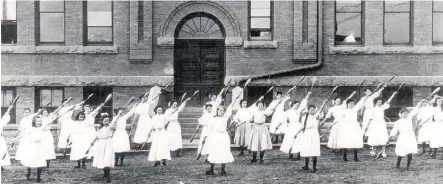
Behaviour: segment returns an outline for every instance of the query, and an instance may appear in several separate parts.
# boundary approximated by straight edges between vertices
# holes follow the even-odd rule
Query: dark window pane
[[[336,11],[339,12],[360,12],[362,11],[361,6],[361,1],[337,1],[336,4]]]
[[[14,0],[2,0],[1,2],[3,7],[1,16],[1,20],[16,20],[16,1]]]
[[[433,5],[433,10],[436,11],[443,11],[443,1],[441,0],[434,0]]]
[[[270,18],[251,18],[251,24],[250,28],[270,28]]]
[[[39,3],[40,8],[40,12],[64,12],[64,1],[39,1],[40,5]]]
[[[2,107],[9,107],[9,106],[14,98],[14,91],[12,90],[2,90]]]
[[[385,11],[405,11],[409,12],[410,10],[410,1],[385,1]]]
[[[88,42],[112,42],[112,27],[89,27],[88,30]]]
[[[87,104],[92,105],[90,106],[94,109],[104,102],[107,96],[112,93],[112,88],[108,87],[84,87],[83,90],[83,99],[86,99],[91,93],[95,94],[88,100]],[[105,105],[96,117],[96,119],[95,123],[99,123],[100,115],[100,113],[104,113],[104,112],[108,113],[111,117],[113,116],[112,109],[112,103],[113,105],[112,98]]]
[[[336,35],[336,42],[353,43],[361,42],[361,13],[337,13],[336,16],[336,22],[337,26]]]
[[[443,12],[441,13],[434,13],[433,16],[433,41],[436,42],[443,42]]]
[[[384,34],[384,39],[385,43],[409,43],[410,41],[410,19],[410,14],[408,13],[385,13]]]
[[[17,43],[17,22],[15,21],[2,21],[1,26],[1,43],[4,44],[13,44]]]
[[[272,35],[270,31],[253,30],[252,31],[251,29],[250,34],[251,39],[258,40],[256,39],[266,40],[270,40]]]
[[[40,41],[43,42],[64,42],[64,13],[41,13],[40,16]]]

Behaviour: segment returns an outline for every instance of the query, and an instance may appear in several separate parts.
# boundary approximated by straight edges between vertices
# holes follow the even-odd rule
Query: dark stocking
[[[303,170],[309,170],[309,165],[308,167],[309,163],[309,157],[306,157],[305,160],[305,166],[302,167]]]
[[[407,157],[407,169],[409,170],[410,169],[410,165],[412,160],[412,154],[408,154]]]
[[[120,166],[123,166],[123,163],[125,155],[124,153],[120,153]]]
[[[421,155],[424,155],[426,151],[426,149],[425,146],[426,148],[426,143],[424,142],[422,142],[422,151]]]
[[[354,149],[354,161],[358,162],[359,161],[358,156],[358,149]]]
[[[118,166],[118,159],[120,155],[119,153],[115,153],[115,159],[114,166]]]
[[[221,164],[221,175],[226,175],[226,169],[225,171],[226,164]]]
[[[432,155],[431,156],[432,158],[436,158],[436,153],[437,155],[438,148],[434,148],[433,151]]]
[[[263,160],[265,152],[266,151],[261,151],[260,154],[260,164],[263,164],[264,161]]]
[[[168,166],[167,165],[166,159],[163,159],[162,161],[162,165],[164,166]]]
[[[399,168],[400,168],[400,164],[402,159],[402,157],[398,156],[397,158],[397,162],[396,167]]]
[[[317,170],[316,165],[317,167],[317,157],[313,157],[313,172],[316,172]]]
[[[242,146],[239,147],[240,151],[239,156],[245,155],[244,154],[244,147]]]
[[[252,154],[252,158],[251,163],[256,163],[257,161],[256,156],[257,158],[257,151],[253,151]]]
[[[46,160],[46,167],[49,168],[50,162],[50,160]]]
[[[206,175],[213,175],[214,174],[214,170],[215,164],[211,163],[210,166],[210,170],[206,171]]]
[[[77,162],[77,166],[73,167],[76,168],[80,168],[81,166],[81,160],[78,160]]]
[[[41,176],[42,168],[37,168],[37,182],[40,183],[41,181]]]
[[[346,163],[347,160],[348,162],[347,155],[348,150],[347,149],[343,149],[343,159]]]
[[[289,155],[289,159],[292,159],[293,158],[293,154],[291,152]]]
[[[31,174],[31,168],[29,167],[28,166],[27,171],[26,177],[29,182],[29,178]]]
[[[86,167],[86,163],[85,165],[86,161],[86,158],[83,158],[82,161],[82,168],[85,169]]]
[[[111,182],[110,173],[110,168],[108,167],[106,167],[104,168],[105,174],[106,183],[110,183]]]

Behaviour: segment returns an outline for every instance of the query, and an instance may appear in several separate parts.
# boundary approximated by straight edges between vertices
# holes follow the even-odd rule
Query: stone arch
[[[160,28],[160,36],[158,39],[158,45],[163,46],[173,45],[173,42],[175,31],[180,21],[188,15],[197,12],[201,12],[209,14],[217,18],[222,24],[224,28],[226,35],[226,42],[227,46],[235,46],[242,45],[240,26],[238,19],[236,19],[234,15],[220,5],[214,2],[202,1],[189,1],[180,4],[173,10],[168,14],[168,16]]]

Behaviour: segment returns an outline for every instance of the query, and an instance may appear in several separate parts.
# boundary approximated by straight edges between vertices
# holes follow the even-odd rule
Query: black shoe
[[[436,158],[436,154],[431,154],[431,158],[435,159]]]
[[[302,170],[308,170],[310,169],[306,166],[304,166],[300,168],[302,168]]]
[[[209,159],[205,159],[205,163],[208,164],[209,164],[211,163],[207,160]]]
[[[359,161],[358,157],[354,158],[355,163],[356,162],[359,162],[360,160]]]
[[[293,154],[289,154],[289,159],[293,159]]]
[[[166,161],[162,161],[162,165],[165,166],[167,166],[167,162]]]
[[[30,179],[30,174],[26,174],[25,177],[26,175],[26,180],[29,181]]]
[[[80,169],[80,166],[76,166],[73,168],[77,169]]]
[[[109,175],[107,178],[106,176],[106,183],[110,183],[111,181],[111,179]]]
[[[224,170],[222,170],[221,173],[221,175],[226,175],[228,173]]]
[[[253,164],[257,163],[257,160],[256,159],[252,159],[251,162],[251,164]]]
[[[315,173],[317,172],[317,169],[315,168],[310,172]]]
[[[82,169],[86,169],[86,165],[84,165],[83,164]]]
[[[242,151],[237,155],[239,156],[243,156],[244,154],[244,152]]]
[[[264,164],[264,160],[260,160],[259,163],[260,164]]]
[[[397,167],[399,170],[400,166],[401,165],[396,165],[396,169]]]
[[[154,165],[154,167],[156,167],[160,165],[160,162],[158,161],[156,161]]]
[[[37,183],[41,183],[42,180],[41,179],[37,179]]]
[[[207,172],[206,170],[206,175],[214,175],[214,171],[212,170],[208,170]]]
[[[343,159],[346,163],[348,161],[347,157],[343,157]]]

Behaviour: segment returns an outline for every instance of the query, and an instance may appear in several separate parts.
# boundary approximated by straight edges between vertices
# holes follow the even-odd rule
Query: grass
[[[402,169],[395,168],[396,157],[391,147],[388,151],[388,157],[376,160],[368,155],[368,151],[360,151],[360,162],[354,162],[352,153],[348,155],[349,162],[343,162],[341,156],[332,154],[329,150],[322,148],[322,155],[318,160],[318,173],[312,173],[299,169],[305,162],[288,160],[287,155],[276,149],[266,152],[264,165],[257,164],[250,165],[250,156],[236,156],[239,151],[233,150],[235,162],[227,165],[228,175],[220,176],[220,165],[216,166],[215,176],[206,176],[205,172],[209,166],[203,160],[195,161],[196,155],[195,150],[187,150],[182,157],[172,159],[167,166],[152,167],[153,163],[148,162],[146,153],[140,153],[126,156],[124,166],[111,169],[112,183],[150,183],[175,184],[180,180],[185,183],[217,183],[221,184],[236,183],[352,183],[427,183],[443,183],[443,173],[441,155],[436,159],[431,159],[428,155],[424,156],[414,155],[410,172],[405,170],[406,158],[402,160]],[[103,171],[92,167],[90,162],[87,164],[88,168],[79,170],[72,168],[77,164],[66,160],[59,159],[51,162],[51,168],[43,170],[42,178],[44,183],[104,183],[101,179]],[[27,170],[17,162],[13,162],[12,166],[5,167],[6,171],[2,173],[2,183],[36,183],[36,170],[32,170],[31,181],[27,182],[24,175]]]

